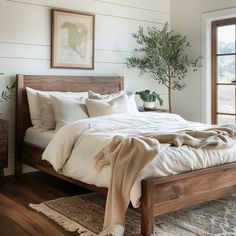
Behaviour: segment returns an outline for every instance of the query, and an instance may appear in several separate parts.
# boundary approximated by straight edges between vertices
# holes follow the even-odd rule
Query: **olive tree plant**
[[[15,81],[10,85],[6,85],[6,87],[1,91],[0,92],[0,103],[5,102],[3,101],[7,101],[9,100],[11,96],[11,92],[16,88],[16,81]],[[2,75],[5,73],[0,73],[0,75]]]
[[[170,31],[169,28],[168,23],[166,23],[163,29],[159,30],[154,27],[148,27],[145,34],[143,27],[139,27],[138,32],[132,34],[137,43],[140,46],[134,50],[137,52],[139,52],[137,57],[126,58],[126,64],[128,68],[137,68],[141,75],[145,73],[150,74],[153,79],[157,80],[159,84],[162,84],[167,87],[168,91],[169,103],[169,107],[170,113],[172,109],[171,104],[171,90],[181,90],[187,85],[181,81],[186,77],[188,69],[191,68],[195,71],[200,67],[199,63],[200,57],[194,59],[190,58],[186,51],[187,48],[191,47],[191,46],[186,37],[179,34],[175,34],[174,31]]]

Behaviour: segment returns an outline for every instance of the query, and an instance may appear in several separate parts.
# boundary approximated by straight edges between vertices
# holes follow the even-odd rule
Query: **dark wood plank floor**
[[[38,172],[36,173],[26,174],[19,178],[15,178],[14,176],[5,177],[5,181],[0,187],[0,236],[27,236],[31,235],[38,236],[44,236],[79,235],[76,233],[71,233],[65,230],[49,219],[41,214],[34,211],[27,205],[30,203],[37,203],[62,197],[84,193],[87,191],[76,186],[68,183],[48,175]]]

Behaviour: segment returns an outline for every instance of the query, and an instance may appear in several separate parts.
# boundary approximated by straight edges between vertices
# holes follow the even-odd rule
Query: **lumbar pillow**
[[[127,94],[124,94],[120,96],[109,101],[92,99],[86,99],[87,109],[90,117],[93,117],[107,115],[123,113],[130,113],[129,101],[128,98]]]
[[[110,94],[106,94],[102,95],[103,94],[96,93],[90,90],[89,90],[88,94],[88,98],[91,99],[95,99],[100,100],[109,101],[120,96],[121,96],[126,93],[124,90],[114,93]],[[132,113],[139,112],[137,108],[137,106],[135,100],[135,95],[132,93],[128,93],[127,92],[129,106],[130,108],[130,113]]]
[[[75,98],[73,98],[59,97],[51,95],[51,100],[55,116],[56,124],[56,130],[60,129],[63,126],[68,123],[83,119],[89,118],[87,111],[86,104],[80,103],[82,102]]]

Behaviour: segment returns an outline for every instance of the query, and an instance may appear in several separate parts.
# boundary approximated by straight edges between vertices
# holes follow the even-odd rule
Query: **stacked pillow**
[[[56,124],[56,130],[57,130],[66,124],[77,120],[89,118],[87,111],[86,104],[81,102],[81,98],[78,99],[64,98],[59,97],[55,96],[51,96],[51,100],[53,107],[55,116]]]
[[[58,129],[67,123],[80,119],[89,118],[86,108],[85,100],[88,96],[88,92],[71,92],[41,91],[32,89],[27,87],[26,89],[28,98],[29,108],[31,120],[32,125],[42,128],[44,131],[49,130]],[[58,111],[61,109],[61,112]],[[77,117],[74,115],[77,114]]]
[[[57,130],[66,124],[77,120],[84,119],[91,117],[114,114],[123,113],[133,113],[138,111],[134,98],[134,94],[127,94],[123,91],[117,93],[102,95],[91,91],[87,92],[67,92],[45,91],[41,91],[32,89],[27,87],[26,88],[29,106],[30,114],[32,125],[42,128],[43,131],[56,129]]]

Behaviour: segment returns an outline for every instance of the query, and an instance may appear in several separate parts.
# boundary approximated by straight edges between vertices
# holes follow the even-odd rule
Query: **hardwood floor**
[[[46,217],[28,207],[28,203],[37,203],[62,197],[84,193],[87,191],[74,185],[45,174],[37,172],[23,175],[20,179],[13,176],[5,177],[5,181],[0,187],[0,236],[28,236],[32,235],[37,236],[55,236],[70,235],[68,236],[78,235],[76,232],[72,233],[68,232]]]

